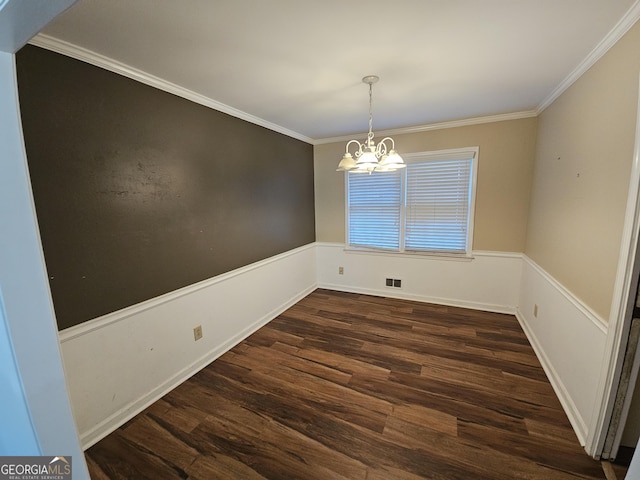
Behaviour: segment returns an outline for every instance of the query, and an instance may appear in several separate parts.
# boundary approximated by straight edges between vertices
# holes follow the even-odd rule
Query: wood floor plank
[[[225,455],[245,463],[269,478],[321,478],[350,479],[364,479],[366,474],[365,466],[344,455],[340,455],[305,436],[279,423],[270,420],[252,411],[226,401],[218,403],[218,414],[207,418],[193,435],[202,435],[203,444],[212,439],[219,445]]]
[[[104,475],[111,479],[123,480],[128,479],[188,479],[188,474],[172,465],[145,446],[132,443],[124,438],[119,430],[105,438],[89,450],[87,454],[92,461],[88,464],[91,477],[101,478],[90,468],[94,465],[98,465]]]
[[[446,398],[459,404],[463,403],[469,405],[480,405],[485,409],[501,413],[507,416],[523,419],[528,416],[538,419],[543,419],[556,422],[562,422],[565,418],[564,412],[556,408],[537,403],[534,399],[521,399],[517,397],[508,397],[500,395],[501,391],[491,392],[486,389],[478,389],[471,385],[455,385],[454,389],[446,380],[427,378],[423,376],[417,377],[393,372],[389,380],[422,391],[426,395],[436,395]]]
[[[457,418],[452,415],[444,413],[438,410],[414,405],[396,405],[389,416],[385,428],[389,425],[389,421],[393,419],[398,419],[411,424],[423,426],[431,430],[449,435],[454,438],[457,434]]]
[[[327,381],[344,385],[348,383],[352,375],[342,371],[316,362],[293,355],[282,352],[274,348],[256,347],[246,351],[241,355],[229,355],[225,356],[225,361],[250,368],[266,371],[285,367],[319,377]]]
[[[359,359],[347,357],[338,353],[330,352],[312,348],[303,348],[292,354],[305,359],[314,361],[320,364],[326,365],[341,371],[349,373],[350,375],[359,374],[368,377],[383,379],[388,379],[391,369],[371,364]]]
[[[458,433],[460,438],[476,441],[481,437],[484,444],[495,450],[516,456],[520,456],[560,471],[569,472],[587,478],[601,478],[603,471],[598,462],[584,462],[584,451],[576,445],[570,446],[539,437],[524,436],[505,431],[498,432],[486,426],[459,420]]]
[[[241,461],[220,454],[216,454],[199,456],[196,460],[187,470],[189,478],[193,478],[213,480],[226,480],[233,478],[248,480],[266,480],[266,478]]]
[[[559,424],[555,422],[546,422],[531,418],[526,418],[525,421],[530,436],[535,437],[543,437],[550,438],[555,442],[567,444],[575,446],[578,442],[575,432],[567,425],[563,423]]]
[[[339,418],[347,420],[351,423],[376,431],[382,431],[386,417],[393,407],[390,403],[368,396],[339,384],[333,383],[303,372],[292,370],[280,369],[276,378],[273,370],[269,368],[253,370],[245,380],[245,384],[250,384],[252,390],[260,390],[266,392],[273,389],[283,395],[288,395],[296,398],[296,402],[304,402],[309,406]]]
[[[455,462],[463,464],[471,473],[469,478],[476,478],[480,477],[509,480],[516,478],[544,478],[545,480],[566,479],[566,473],[550,468],[544,467],[532,460],[527,461],[492,449],[480,446],[475,443],[467,442],[463,439],[452,436],[437,435],[428,427],[417,424],[408,424],[398,419],[391,419],[385,431],[386,437],[402,444],[406,444],[429,451],[440,458],[442,463]]]
[[[131,422],[126,428],[121,431],[122,438],[127,440],[131,445],[143,445],[145,449],[153,452],[153,454],[163,459],[165,462],[178,470],[184,471],[196,458],[199,454],[197,451],[180,441],[153,418],[149,415],[146,415],[134,422]]]
[[[455,480],[532,480],[605,479],[600,463],[588,457],[579,444],[567,418],[517,320],[513,316],[424,303],[317,289],[309,295],[85,452],[90,473],[94,479],[194,479],[415,480],[422,479]]]

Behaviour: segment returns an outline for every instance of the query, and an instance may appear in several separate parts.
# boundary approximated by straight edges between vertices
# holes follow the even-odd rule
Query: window
[[[463,254],[470,254],[471,248],[478,147],[420,153],[403,155],[408,167],[399,171],[367,174],[347,172],[347,243],[349,247],[401,252],[423,252]]]

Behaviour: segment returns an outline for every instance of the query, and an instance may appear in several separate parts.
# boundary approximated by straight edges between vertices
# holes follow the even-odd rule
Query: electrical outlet
[[[201,339],[203,335],[202,328],[202,326],[198,325],[200,326],[196,326],[193,330],[194,336],[194,341],[197,341]]]
[[[401,288],[401,280],[399,279],[394,279],[393,282],[393,286],[397,288]]]
[[[344,273],[344,267],[340,266],[339,265],[338,272],[341,275],[345,274]]]
[[[536,304],[534,304],[533,313],[534,317],[536,317],[537,319],[538,313],[538,305]]]
[[[393,287],[393,279],[391,278],[386,278],[386,283],[385,281],[386,286],[391,287]]]

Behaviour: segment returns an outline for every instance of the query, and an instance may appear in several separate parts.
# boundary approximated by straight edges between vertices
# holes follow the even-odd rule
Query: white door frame
[[[594,408],[585,448],[588,454],[596,458],[600,458],[607,434],[617,393],[624,356],[626,348],[634,302],[631,298],[631,288],[640,271],[640,261],[636,261],[638,253],[640,226],[640,75],[634,151],[618,267],[618,272],[615,283],[604,355],[596,397],[602,399]],[[620,424],[623,429],[628,409],[623,414]],[[637,374],[638,369],[635,365],[633,371]],[[634,377],[632,387],[636,384]]]

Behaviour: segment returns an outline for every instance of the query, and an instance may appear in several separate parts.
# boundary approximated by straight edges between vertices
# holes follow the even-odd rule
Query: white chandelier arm
[[[394,150],[394,140],[389,137],[385,137],[387,138],[382,139],[377,146],[376,150],[378,158],[380,158],[386,155],[392,150]],[[391,141],[391,148],[388,148],[387,141]]]
[[[346,149],[345,147],[346,152],[344,153],[349,153],[349,146],[353,143],[357,144],[357,149],[355,153],[354,154],[357,158],[361,156],[363,152],[363,146],[359,141],[355,140],[350,140],[346,145]]]
[[[384,137],[380,142],[380,144],[382,144],[386,142],[387,140],[391,142],[391,148],[387,150],[394,150],[395,148],[394,140],[390,137]],[[386,144],[385,145],[386,147]]]

